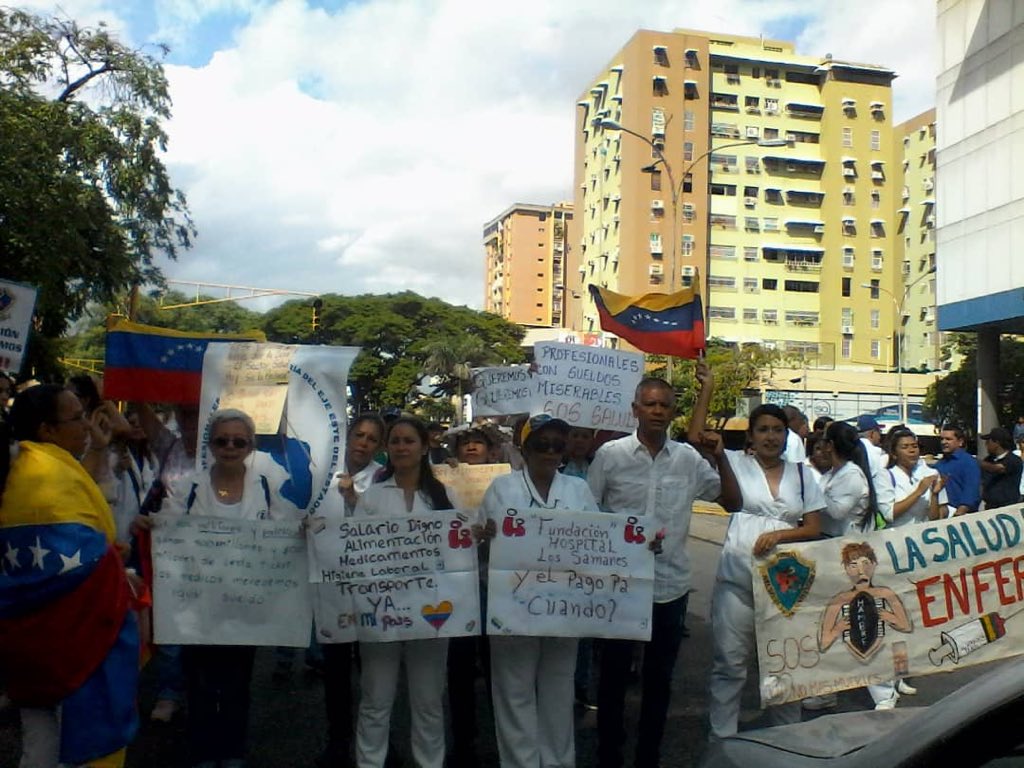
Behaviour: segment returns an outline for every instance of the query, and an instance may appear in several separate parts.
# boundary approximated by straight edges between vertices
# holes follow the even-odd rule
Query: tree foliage
[[[53,340],[91,303],[107,303],[132,283],[159,283],[162,277],[155,260],[160,253],[174,259],[181,248],[188,248],[194,232],[183,194],[172,186],[160,156],[168,141],[161,123],[169,118],[171,103],[163,68],[157,58],[119,43],[104,27],[85,28],[70,20],[41,18],[22,11],[0,8],[0,276],[38,286],[37,331]],[[37,363],[41,346],[35,341],[30,346],[30,364]]]
[[[963,425],[972,435],[977,434],[977,340],[975,334],[950,334],[950,339],[944,346],[943,355],[946,360],[953,354],[962,355],[960,366],[929,386],[925,399],[925,408],[934,414],[937,423],[957,423]],[[1010,336],[1003,336],[1000,340],[1000,355],[997,412],[998,422],[1005,426],[1013,423],[1019,415],[1024,414],[1024,388],[1019,383],[1024,380],[1024,343]]]
[[[312,309],[308,301],[293,301],[267,313],[264,326],[269,341],[288,343],[313,343],[319,333],[319,342],[327,344],[361,346],[363,350],[354,363],[349,378],[356,410],[378,409],[390,405],[404,406],[419,399],[418,388],[425,376],[438,375],[438,392],[456,391],[460,377],[457,365],[468,360],[473,364],[522,362],[523,354],[519,344],[524,330],[494,315],[450,304],[436,298],[425,298],[410,291],[396,294],[352,296],[325,295],[319,314],[320,328],[316,333],[312,327]]]

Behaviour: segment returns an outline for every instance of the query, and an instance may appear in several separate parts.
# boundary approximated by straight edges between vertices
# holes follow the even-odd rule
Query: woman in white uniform
[[[749,417],[748,438],[751,451],[724,451],[719,437],[715,450],[717,456],[726,456],[736,476],[743,498],[742,510],[732,513],[718,568],[712,602],[712,621],[714,649],[710,688],[710,719],[712,740],[737,733],[741,695],[746,681],[748,660],[755,648],[752,578],[753,558],[766,556],[783,544],[818,539],[824,499],[810,472],[803,464],[786,461],[783,456],[787,435],[786,415],[778,406],[766,404],[756,408]],[[769,716],[774,725],[800,721],[799,703],[770,707]]]
[[[577,638],[491,635],[492,697],[501,768],[572,768],[575,764],[573,708]],[[586,481],[557,472],[566,450],[570,427],[565,421],[541,414],[531,417],[523,427],[521,442],[525,464],[523,469],[495,479],[486,492],[481,509],[490,530],[498,527],[509,509],[532,509],[587,511],[598,512],[599,508]]]
[[[445,753],[443,702],[446,674],[447,638],[392,642],[361,642],[361,692],[356,731],[356,757],[358,768],[383,768],[387,757],[391,714],[403,658],[406,668],[411,709],[411,740],[412,756],[418,768],[443,768]],[[400,416],[390,424],[386,441],[388,460],[380,481],[368,487],[359,499],[354,517],[381,515],[420,514],[435,510],[452,509],[453,505],[444,486],[433,474],[428,456],[429,442],[426,426],[417,418]]]
[[[894,487],[893,527],[937,519],[945,513],[947,501],[944,489],[944,478],[921,459],[917,436],[909,429],[897,428],[890,435],[888,472]]]
[[[832,422],[825,432],[826,444],[832,458],[832,469],[823,475],[821,482],[826,502],[823,530],[826,535],[839,537],[873,531],[879,524],[892,522],[895,495],[890,476],[886,468],[880,468],[877,475],[873,475],[866,448],[855,427],[847,422]],[[894,709],[899,696],[896,687],[896,681],[866,686],[878,710]],[[836,699],[833,695],[815,698],[810,706],[805,700],[805,708],[819,709],[835,705]]]

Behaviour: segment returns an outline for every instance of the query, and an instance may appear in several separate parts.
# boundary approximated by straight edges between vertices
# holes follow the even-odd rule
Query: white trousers
[[[710,722],[712,738],[723,738],[737,733],[742,692],[746,681],[749,660],[755,648],[753,595],[749,591],[727,582],[716,581],[712,601],[713,659],[710,683]],[[769,721],[774,725],[801,722],[800,701],[768,708]]]
[[[884,683],[875,685],[868,685],[866,687],[876,705],[882,701],[892,699],[896,694],[896,686],[898,679]]]
[[[574,694],[574,676],[577,647],[577,638],[490,636],[492,684],[492,698],[501,768],[572,768],[576,765],[573,704]]]
[[[359,768],[383,768],[387,755],[391,713],[403,657],[406,665],[411,712],[411,745],[413,759],[418,768],[443,768],[445,753],[443,702],[446,679],[447,639],[424,640],[383,643],[360,643],[361,671],[361,691],[356,730],[356,760]]]

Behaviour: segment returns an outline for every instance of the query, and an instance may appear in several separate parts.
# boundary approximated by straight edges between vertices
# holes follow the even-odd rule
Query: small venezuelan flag
[[[705,330],[699,280],[695,277],[692,286],[672,294],[650,293],[637,297],[625,296],[594,285],[588,287],[598,309],[601,329],[615,334],[646,353],[669,355],[684,358],[697,358],[705,346]]]
[[[212,334],[184,332],[134,323],[120,318],[109,321],[107,331],[104,376],[104,398],[156,402],[194,404],[199,402],[202,376],[203,357],[209,342],[265,341],[265,334],[256,331],[245,334]]]

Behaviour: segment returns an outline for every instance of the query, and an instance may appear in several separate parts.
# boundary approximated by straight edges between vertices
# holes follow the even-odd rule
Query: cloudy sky
[[[128,44],[145,47],[161,41],[172,46],[166,61],[174,105],[167,161],[174,183],[185,191],[199,232],[194,248],[163,268],[169,278],[325,293],[381,293],[407,289],[480,308],[483,298],[482,225],[514,202],[547,203],[571,197],[574,104],[577,96],[636,29],[693,28],[794,40],[799,52],[884,65],[896,69],[894,119],[899,122],[934,105],[935,0],[868,0],[812,3],[796,0],[282,0],[60,0],[60,10],[84,24],[104,20]],[[44,13],[55,12],[51,0],[9,3]]]

